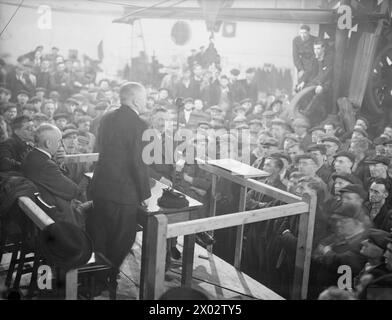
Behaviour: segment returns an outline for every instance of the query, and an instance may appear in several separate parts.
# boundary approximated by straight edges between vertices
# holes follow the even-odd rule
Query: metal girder
[[[337,14],[335,10],[331,9],[270,9],[248,8],[224,8],[218,13],[217,20],[224,21],[239,21],[262,22],[291,23],[326,24],[334,24],[337,20]],[[114,20],[115,23],[125,23],[129,24],[136,19],[177,19],[204,20],[203,11],[199,8],[172,7],[168,8],[161,7],[157,8],[152,8],[138,12],[142,7],[140,9],[136,8],[131,9],[125,9],[126,14],[122,17]]]

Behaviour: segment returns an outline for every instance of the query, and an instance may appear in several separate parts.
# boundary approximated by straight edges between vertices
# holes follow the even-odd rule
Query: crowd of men
[[[172,139],[175,128],[192,130],[195,138],[188,142],[197,150],[197,161],[191,164],[181,161],[166,164],[164,150],[162,162],[149,165],[150,176],[180,190],[205,204],[199,213],[207,217],[209,210],[211,183],[210,176],[199,167],[198,163],[209,158],[233,158],[266,171],[270,175],[261,181],[267,184],[300,196],[311,193],[317,197],[317,204],[309,287],[309,298],[338,299],[362,299],[370,296],[366,294],[372,286],[387,288],[392,287],[392,125],[382,128],[381,132],[369,132],[369,120],[358,115],[354,126],[348,130],[334,118],[327,117],[331,110],[329,100],[332,77],[333,55],[327,44],[311,35],[309,26],[301,26],[300,35],[293,41],[293,55],[298,74],[297,92],[314,85],[314,95],[308,106],[292,119],[287,112],[289,97],[272,92],[261,92],[255,80],[255,68],[242,71],[233,68],[228,75],[222,74],[221,65],[214,60],[209,64],[193,55],[183,67],[180,79],[173,79],[169,74],[163,78],[161,88],[155,88],[148,83],[146,109],[139,116],[154,130],[165,151],[166,136]],[[97,82],[91,66],[82,64],[79,60],[65,59],[56,47],[48,55],[40,45],[33,51],[19,58],[15,66],[3,66],[0,93],[0,172],[21,172],[35,184],[47,202],[60,208],[57,219],[78,223],[78,218],[70,213],[69,204],[74,198],[84,202],[88,197],[82,174],[92,170],[90,165],[63,164],[64,154],[94,153],[101,118],[119,107],[119,90],[121,83],[104,79]],[[242,270],[250,276],[284,296],[289,297],[292,287],[299,221],[296,217],[272,220],[253,224],[245,228]],[[235,232],[231,229],[216,231],[214,238],[200,233],[198,240],[201,245],[214,244],[214,253],[230,263],[234,262]],[[238,212],[239,200],[238,186],[218,178],[216,215]],[[246,201],[247,210],[281,205],[275,200],[250,189]],[[337,288],[325,289],[338,284],[340,266],[349,266],[355,280],[349,294]],[[170,257],[178,260],[181,256],[175,241],[171,241]],[[225,152],[235,149],[239,152]]]

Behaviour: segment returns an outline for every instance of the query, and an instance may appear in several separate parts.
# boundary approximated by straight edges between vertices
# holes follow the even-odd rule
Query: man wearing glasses
[[[28,152],[32,150],[34,138],[34,126],[33,122],[30,117],[24,116],[20,116],[13,119],[11,126],[13,134],[10,138],[0,144],[0,171],[19,171],[22,161]]]

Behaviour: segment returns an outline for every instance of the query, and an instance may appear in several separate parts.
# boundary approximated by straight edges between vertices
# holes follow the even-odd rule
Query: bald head
[[[56,126],[46,123],[42,123],[37,129],[35,138],[37,147],[46,151],[53,155],[55,154],[60,146],[60,144],[62,136],[61,132]]]
[[[119,92],[121,104],[135,109],[141,113],[145,111],[147,99],[147,95],[144,86],[138,83],[134,82],[125,82],[120,88],[120,92]]]

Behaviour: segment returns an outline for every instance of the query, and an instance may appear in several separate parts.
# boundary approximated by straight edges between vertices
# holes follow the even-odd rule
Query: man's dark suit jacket
[[[99,157],[92,181],[91,191],[93,199],[99,198],[111,201],[120,204],[137,205],[151,196],[148,169],[142,158],[143,144],[142,137],[143,133],[147,126],[131,108],[123,105],[118,109],[108,113],[103,117],[98,131],[97,146]]]
[[[52,218],[56,221],[60,220],[75,223],[75,219],[72,212],[70,204],[72,199],[80,199],[81,192],[76,184],[62,173],[58,165],[47,155],[37,149],[33,149],[25,158],[22,164],[22,172],[24,176],[33,182],[37,187],[44,201],[51,205],[56,206],[56,216]]]

